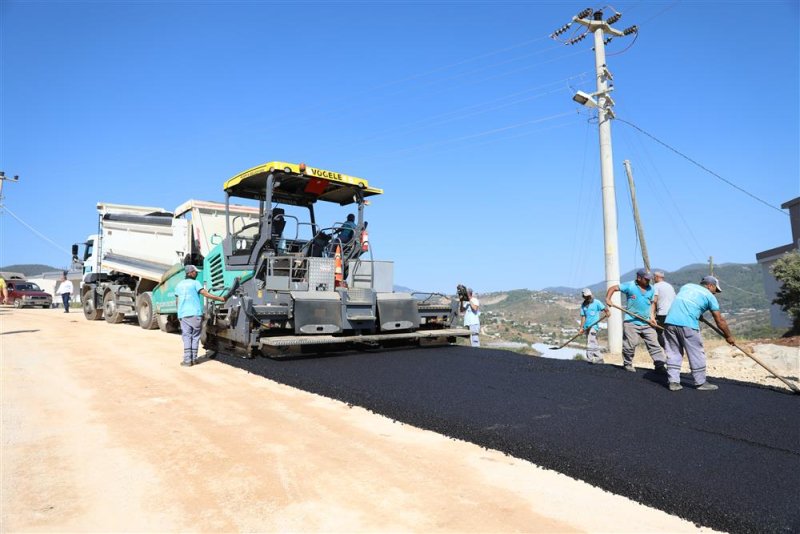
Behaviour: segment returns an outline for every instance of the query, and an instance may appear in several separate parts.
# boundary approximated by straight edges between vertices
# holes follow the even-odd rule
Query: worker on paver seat
[[[344,247],[348,245],[352,240],[354,236],[354,231],[356,227],[355,220],[355,215],[351,213],[347,215],[347,219],[346,220],[339,229],[337,229],[335,233],[338,235],[338,239],[341,243],[341,246]]]

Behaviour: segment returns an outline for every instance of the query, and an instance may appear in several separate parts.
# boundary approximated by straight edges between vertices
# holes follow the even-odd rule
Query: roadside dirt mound
[[[796,336],[781,338],[772,338],[762,339],[748,340],[747,345],[757,344],[767,344],[783,346],[790,347],[796,347],[800,348],[800,335]]]

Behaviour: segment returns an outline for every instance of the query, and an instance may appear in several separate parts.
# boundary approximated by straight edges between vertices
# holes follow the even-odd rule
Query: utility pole
[[[6,181],[17,182],[19,181],[19,176],[15,175],[13,178],[9,178],[5,176],[5,172],[4,171],[0,171],[0,206],[2,206],[3,202],[2,190],[4,182]]]
[[[604,21],[602,11],[597,11],[587,8],[572,18],[572,21],[557,30],[550,36],[554,39],[563,34],[575,23],[585,27],[585,32],[568,40],[564,44],[573,45],[581,41],[591,32],[594,37],[594,43],[596,74],[596,92],[590,95],[579,90],[572,99],[587,107],[597,109],[598,117],[601,171],[601,184],[604,220],[605,271],[607,288],[619,284],[620,274],[616,207],[611,140],[611,121],[615,116],[612,109],[615,104],[609,93],[614,89],[608,84],[614,80],[606,64],[605,47],[614,37],[623,37],[637,32],[637,26],[632,26],[622,31],[611,27],[623,16],[618,11]],[[613,354],[622,354],[622,315],[618,309],[612,308],[608,322],[609,352]],[[622,300],[618,291],[612,298],[613,304],[619,306]]]
[[[714,271],[713,256],[709,256],[709,274],[713,276],[714,275]]]
[[[641,246],[642,256],[645,267],[647,271],[651,271],[651,268],[647,249],[643,227],[641,223],[635,189],[631,166],[629,160],[624,160],[623,162],[626,171],[632,203],[634,219],[635,224]]]

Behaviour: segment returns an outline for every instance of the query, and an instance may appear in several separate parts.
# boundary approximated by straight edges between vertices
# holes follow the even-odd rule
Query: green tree
[[[792,333],[800,333],[800,253],[795,251],[786,254],[774,263],[771,269],[772,273],[777,280],[782,283],[782,286],[773,302],[781,306],[793,320]]]

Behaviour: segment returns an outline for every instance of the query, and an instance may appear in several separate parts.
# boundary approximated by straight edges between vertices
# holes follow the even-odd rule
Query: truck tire
[[[173,316],[165,314],[156,314],[156,318],[158,327],[161,331],[168,333],[174,333],[178,331],[178,326]]]
[[[13,302],[14,307],[19,309],[23,307],[23,304],[21,299],[15,299]]]
[[[103,300],[103,314],[106,321],[111,324],[117,324],[124,321],[124,313],[119,312],[117,306],[116,297],[112,291],[107,291]]]
[[[149,291],[138,296],[136,300],[136,309],[138,322],[141,328],[148,330],[151,330],[159,327],[156,315],[152,302],[152,297]]]
[[[103,316],[103,309],[97,309],[94,302],[94,298],[91,291],[86,291],[83,295],[81,299],[82,303],[82,308],[86,319],[92,321],[100,320]]]

